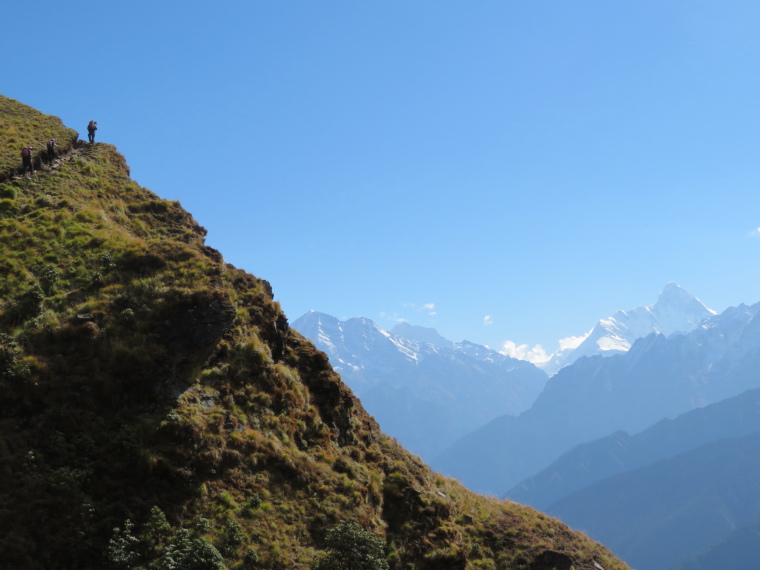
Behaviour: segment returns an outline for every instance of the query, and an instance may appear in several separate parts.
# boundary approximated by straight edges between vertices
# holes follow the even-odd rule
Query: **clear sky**
[[[207,243],[221,251],[227,261],[269,281],[291,321],[312,308],[342,318],[365,316],[390,329],[397,318],[435,328],[452,341],[466,339],[500,349],[505,340],[553,351],[559,338],[583,333],[616,310],[653,303],[665,283],[674,280],[714,309],[760,301],[760,4],[755,0],[530,0],[337,2],[333,0],[143,1],[43,1],[31,3],[7,2],[2,11],[0,93],[62,118],[85,138],[88,120],[99,121],[98,141],[113,143],[126,157],[135,179],[166,199],[178,199],[209,232]]]

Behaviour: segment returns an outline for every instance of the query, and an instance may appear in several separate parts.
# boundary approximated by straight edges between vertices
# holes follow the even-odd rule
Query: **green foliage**
[[[12,304],[8,312],[9,320],[14,324],[19,324],[40,314],[45,295],[39,284],[35,283],[25,291],[21,295],[17,297],[16,302]]]
[[[171,530],[171,526],[168,521],[163,511],[158,506],[153,506],[150,512],[150,516],[145,526],[145,532],[149,539],[155,542],[159,542],[164,537],[168,535]]]
[[[12,380],[17,378],[28,372],[28,370],[23,369],[20,363],[20,358],[22,354],[22,350],[18,344],[8,334],[0,333],[0,379],[5,380]]]
[[[16,214],[19,212],[19,208],[14,200],[10,198],[2,198],[0,201],[0,214],[11,216]]]
[[[256,550],[252,549],[248,549],[245,553],[243,559],[244,564],[249,568],[253,568],[259,561],[259,556]]]
[[[225,566],[223,557],[213,545],[201,538],[192,538],[188,530],[180,528],[172,537],[158,559],[150,566],[150,570],[224,570]]]
[[[100,266],[103,272],[106,273],[115,268],[116,264],[113,259],[111,252],[104,252],[100,257]]]
[[[389,566],[385,558],[386,540],[365,530],[353,521],[349,521],[328,531],[325,540],[325,544],[331,551],[314,565],[314,570],[387,570]]]
[[[206,533],[210,532],[211,528],[211,523],[206,517],[202,517],[197,520],[196,526],[196,530],[200,533]]]
[[[122,528],[117,527],[113,529],[113,535],[108,544],[107,556],[109,561],[117,568],[131,569],[134,563],[140,555],[135,551],[140,540],[132,534],[133,523],[127,518]]]
[[[59,283],[60,279],[58,268],[52,265],[47,265],[43,269],[39,279],[41,288],[47,296],[51,295],[56,285]]]
[[[229,555],[233,553],[237,547],[243,543],[247,539],[240,524],[236,519],[230,516],[225,522],[223,531],[224,533],[224,541],[222,545],[222,551]]]
[[[12,186],[7,185],[3,184],[0,184],[0,198],[5,199],[15,200],[17,196],[17,189]]]

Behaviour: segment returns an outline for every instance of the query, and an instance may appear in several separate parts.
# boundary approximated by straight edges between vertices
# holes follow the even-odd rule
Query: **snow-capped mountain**
[[[688,332],[696,328],[704,319],[715,315],[715,311],[708,308],[699,300],[674,282],[669,282],[663,289],[656,303],[648,306],[641,306],[625,311],[621,310],[606,318],[600,320],[577,347],[558,352],[548,362],[539,366],[550,375],[582,357],[595,355],[610,356],[628,351],[636,340],[652,333],[662,334],[668,336],[676,332]]]
[[[408,334],[411,338],[383,330],[367,318],[354,318],[343,321],[323,313],[309,311],[291,325],[327,354],[333,366],[361,400],[366,409],[377,418],[384,431],[397,438],[405,447],[429,459],[465,434],[506,413],[520,413],[532,404],[547,380],[546,374],[530,363],[511,358],[485,347],[466,342],[454,343],[443,338],[433,329],[408,325],[395,327],[394,331]]]

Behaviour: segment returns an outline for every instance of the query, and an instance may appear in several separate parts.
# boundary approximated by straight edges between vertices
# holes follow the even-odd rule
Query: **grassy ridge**
[[[530,508],[473,495],[455,482],[434,473],[385,435],[331,368],[324,354],[290,328],[267,282],[225,263],[220,254],[203,243],[205,232],[177,202],[164,200],[131,181],[124,159],[111,146],[101,143],[76,149],[71,159],[32,178],[17,178],[0,185],[0,557],[10,568],[310,568],[323,553],[327,531],[350,520],[384,539],[390,568],[541,568],[546,550],[567,553],[577,568],[625,569],[605,548]],[[0,96],[0,158],[15,161],[20,138],[45,138],[55,120]]]

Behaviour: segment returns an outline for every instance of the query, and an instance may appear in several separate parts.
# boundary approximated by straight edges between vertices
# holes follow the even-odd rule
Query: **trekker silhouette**
[[[32,176],[34,173],[34,168],[32,159],[32,155],[33,151],[31,146],[27,146],[22,149],[21,153],[23,169],[23,174],[25,175],[28,168]]]
[[[55,153],[55,147],[57,146],[56,142],[54,138],[52,138],[47,142],[46,146],[47,148],[48,160],[52,163],[55,158],[56,154]]]
[[[95,142],[95,132],[97,129],[97,122],[95,121],[90,121],[87,128],[89,141],[91,144]]]

